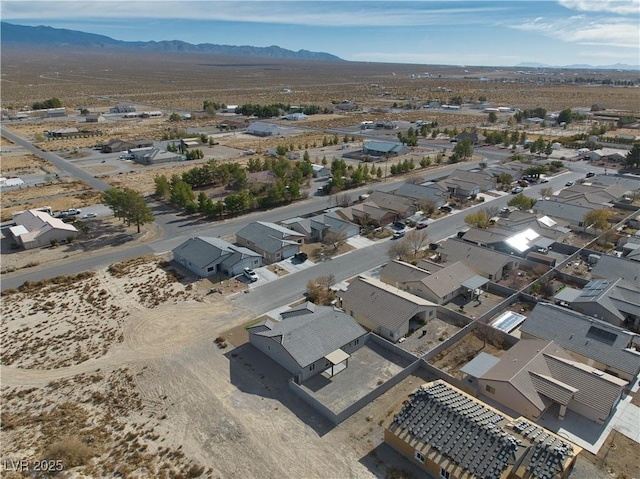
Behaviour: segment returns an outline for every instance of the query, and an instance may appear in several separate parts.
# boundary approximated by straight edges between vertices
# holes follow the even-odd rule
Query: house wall
[[[174,254],[174,260],[180,264],[200,277],[205,277],[213,275],[217,272],[217,267],[215,264],[213,265],[210,264],[203,268],[200,268],[193,264],[182,256]],[[210,271],[206,271],[210,267],[214,269]]]
[[[30,249],[47,246],[51,246],[51,240],[56,240],[59,242],[66,241],[67,237],[72,236],[74,239],[77,235],[77,232],[74,232],[63,230],[52,229],[38,236],[31,241],[25,243],[21,239],[20,242],[25,249]]]
[[[353,310],[349,301],[342,299],[342,308],[362,326],[366,329],[373,332],[394,343],[395,343],[402,337],[408,334],[409,326],[409,320],[405,321],[397,330],[391,330],[379,324],[378,322],[367,316],[360,314],[357,310]]]
[[[424,454],[424,463],[419,462],[415,457],[415,448],[411,445],[399,437],[393,432],[385,428],[384,433],[384,442],[401,454],[411,462],[426,472],[431,477],[436,478],[440,478],[440,465],[437,464]],[[449,479],[457,479],[455,475],[451,474]]]
[[[591,303],[585,303],[571,303],[571,309],[581,313],[601,320],[619,327],[624,327],[624,322],[601,305],[595,302]]]
[[[599,424],[603,424],[610,415],[611,411],[609,411],[609,414],[603,416],[603,414],[586,404],[581,403],[574,400],[570,400],[568,406],[567,404],[567,409],[571,410]],[[614,404],[617,404],[620,398],[619,397]],[[621,389],[620,394],[623,393]]]
[[[268,356],[294,375],[296,377],[303,372],[300,367],[286,350],[278,343],[272,339],[249,333],[249,339],[251,344]]]
[[[244,259],[233,265],[228,271],[228,276],[234,276],[242,273],[245,267],[252,268],[257,268],[262,266],[262,257],[249,257]]]
[[[479,394],[485,396],[526,417],[531,420],[536,421],[542,412],[533,404],[512,385],[504,381],[493,381],[480,378],[478,382],[479,384]],[[486,388],[487,384],[495,389],[495,393],[490,393]]]

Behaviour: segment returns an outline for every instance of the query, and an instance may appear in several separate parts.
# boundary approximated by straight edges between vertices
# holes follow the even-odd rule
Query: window
[[[211,272],[214,271],[215,267],[213,265],[212,267],[208,267],[207,270],[207,272]]]
[[[486,385],[486,391],[492,394],[495,394],[496,391],[495,388],[489,385]]]
[[[414,456],[416,460],[423,464],[424,464],[424,457],[422,453],[420,451],[416,450],[415,451]]]
[[[429,313],[429,317],[432,317],[434,313],[434,310],[430,310]]]
[[[443,479],[450,479],[450,472],[446,470],[443,468],[441,468],[440,473],[440,478]]]
[[[311,364],[313,365],[310,365],[309,370],[312,371],[315,369],[315,364]]]
[[[359,344],[359,338],[355,340],[353,344],[355,345]]]

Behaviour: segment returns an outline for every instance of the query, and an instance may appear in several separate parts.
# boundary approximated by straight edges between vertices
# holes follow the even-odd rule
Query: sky
[[[619,63],[640,65],[640,0],[503,0],[385,1],[367,0],[345,1],[307,0],[290,1],[128,0],[91,1],[57,0],[0,0],[0,15],[3,21],[30,26],[44,25],[106,35],[119,40],[134,41],[180,40],[192,43],[263,46],[277,45],[295,51],[302,49],[327,52],[351,61],[431,64],[509,66],[532,62],[556,66],[576,64],[607,65]]]

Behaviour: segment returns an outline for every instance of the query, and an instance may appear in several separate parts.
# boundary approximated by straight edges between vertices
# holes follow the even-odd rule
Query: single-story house
[[[526,339],[536,338],[553,341],[583,363],[628,381],[634,381],[640,372],[640,340],[638,335],[625,329],[566,308],[548,303],[538,303],[520,326],[521,338]]]
[[[201,277],[207,277],[218,273],[222,273],[228,276],[234,276],[240,274],[246,268],[256,268],[262,266],[263,262],[260,254],[243,247],[236,246],[218,238],[198,236],[189,239],[173,250],[173,259],[177,262]]]
[[[246,247],[261,254],[264,259],[269,263],[276,262],[291,257],[300,252],[300,246],[302,243],[305,235],[279,225],[274,223],[257,221],[249,224],[236,233],[236,240],[239,245]]]
[[[499,361],[477,376],[479,393],[534,421],[538,420],[543,413],[555,404],[559,407],[558,419],[563,420],[568,409],[600,424],[604,423],[612,413],[621,398],[626,381],[578,361],[551,340],[522,339],[502,355]]]
[[[462,261],[483,276],[493,281],[498,281],[507,275],[513,270],[519,268],[521,258],[516,256],[475,245],[471,243],[450,238],[440,245],[436,251],[439,263],[444,266],[448,266],[457,262]],[[421,262],[417,265],[421,268]]]
[[[514,479],[535,478],[568,479],[581,448],[556,434],[521,417],[511,417],[442,380],[437,380],[423,385],[406,398],[385,424],[384,441],[425,473],[425,477],[445,479],[469,478]]]
[[[50,246],[52,242],[59,242],[66,241],[69,237],[74,238],[78,235],[78,231],[73,225],[63,222],[60,218],[55,218],[43,211],[34,209],[23,211],[14,215],[13,219],[16,225],[9,228],[10,232],[19,244],[21,246],[26,249],[31,249],[39,247]]]
[[[566,287],[555,297],[556,301],[569,304],[571,309],[620,327],[631,328],[637,328],[640,324],[640,289],[632,284],[620,278],[614,279],[598,279],[590,281],[581,289]]]
[[[314,164],[312,164],[313,172],[313,177],[316,178],[327,178],[331,176],[331,170],[326,167],[322,165]]]
[[[62,128],[54,130],[47,132],[47,136],[53,138],[65,138],[74,137],[80,134],[79,128],[72,127],[67,128]]]
[[[323,373],[332,376],[347,368],[350,355],[364,345],[366,332],[356,321],[342,311],[328,306],[319,306],[308,302],[281,314],[281,320],[277,321],[269,319],[247,328],[250,343],[294,375],[295,381],[300,384],[311,377]]]
[[[179,153],[164,151],[154,147],[145,147],[141,148],[134,148],[129,150],[129,153],[133,161],[146,165],[156,164],[169,162],[182,161],[184,157],[181,153]]]
[[[347,208],[343,208],[335,213],[349,221],[363,225],[369,225],[382,226],[393,222],[398,219],[398,215],[395,213],[379,206],[372,201],[367,200],[363,203],[357,204]]]
[[[102,145],[101,150],[104,153],[124,152],[132,149],[141,148],[145,148],[152,147],[154,142],[151,140],[138,138],[131,140],[112,139],[107,143]]]
[[[279,128],[275,125],[264,123],[257,122],[249,125],[246,130],[246,133],[256,136],[263,137],[273,136],[277,136],[281,134]]]
[[[179,149],[182,151],[186,150],[184,149],[194,148],[202,145],[201,138],[199,137],[193,137],[189,138],[184,138],[180,139],[180,144]]]
[[[379,207],[395,213],[400,218],[406,218],[415,214],[416,212],[416,207],[414,201],[411,199],[377,190],[372,192],[365,202],[372,202]]]
[[[431,302],[385,283],[379,280],[362,276],[358,276],[344,291],[338,292],[341,307],[362,326],[395,343],[401,338],[408,334],[412,320],[416,321],[418,325],[436,317],[437,305]]]
[[[575,231],[583,231],[587,225],[583,222],[586,214],[594,209],[587,206],[583,206],[566,203],[557,199],[541,199],[536,202],[533,208],[536,213],[542,213],[555,219],[563,220],[567,223],[569,228]]]
[[[103,115],[99,113],[94,113],[96,114],[87,114],[85,117],[85,122],[90,123],[101,123],[106,121],[106,119]]]
[[[404,289],[405,283],[412,281],[419,281],[431,274],[429,271],[405,262],[398,260],[393,260],[386,264],[380,271],[380,280],[385,283],[399,289]]]
[[[336,214],[321,214],[306,218],[297,217],[288,219],[281,222],[282,225],[297,232],[305,235],[305,240],[310,241],[322,241],[327,234],[331,233],[339,235],[345,238],[350,238],[359,234],[359,226],[344,219]]]
[[[445,179],[437,183],[446,188],[451,196],[466,197],[474,196],[482,192],[488,191],[495,188],[495,179],[491,174],[482,172],[472,172],[458,169],[453,172]]]
[[[473,145],[477,145],[483,143],[485,140],[485,136],[476,132],[462,132],[455,137],[456,141],[460,142],[466,139],[470,139]]]
[[[394,195],[410,198],[415,201],[420,208],[421,203],[429,202],[433,204],[435,208],[439,208],[447,203],[449,195],[447,188],[444,186],[434,182],[428,182],[421,184],[403,183],[399,188],[394,191]]]
[[[421,297],[440,305],[446,304],[458,296],[464,294],[473,295],[475,290],[486,284],[489,280],[477,274],[477,272],[462,262],[457,262],[429,275],[420,280],[414,280],[405,282],[404,286],[406,290],[413,294]]]
[[[594,161],[606,160],[618,162],[623,162],[626,158],[629,151],[627,150],[608,148],[604,148],[591,151],[585,155],[589,160]]]
[[[376,141],[365,141],[362,151],[363,154],[378,158],[381,157],[394,157],[406,154],[410,152],[410,148],[400,143]]]

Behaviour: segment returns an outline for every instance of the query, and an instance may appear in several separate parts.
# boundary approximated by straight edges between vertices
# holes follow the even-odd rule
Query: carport
[[[460,284],[461,286],[468,289],[470,292],[475,292],[481,288],[490,281],[488,279],[478,275],[475,275]],[[479,293],[474,293],[477,294]]]
[[[338,349],[324,356],[325,359],[331,363],[331,367],[325,370],[329,377],[332,377],[342,371],[348,367],[348,360],[350,355],[341,349]]]

